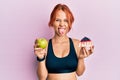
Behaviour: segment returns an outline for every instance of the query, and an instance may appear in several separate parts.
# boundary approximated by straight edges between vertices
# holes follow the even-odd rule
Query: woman
[[[49,40],[49,44],[48,44],[47,48],[43,49],[41,48],[37,48],[37,44],[35,44],[35,53],[37,57],[38,63],[38,68],[37,72],[38,74],[39,80],[77,80],[77,78],[76,73],[78,76],[82,75],[85,69],[84,58],[85,58],[92,54],[93,50],[93,45],[91,41],[87,42],[80,42],[79,40],[75,39],[73,39],[67,36],[67,33],[71,30],[72,26],[73,21],[74,23],[74,19],[73,15],[70,10],[66,5],[62,4],[57,4],[53,10],[51,14],[50,19],[49,26],[54,28],[55,35]],[[85,47],[88,46],[89,46],[89,49]],[[84,45],[85,44],[87,45]]]

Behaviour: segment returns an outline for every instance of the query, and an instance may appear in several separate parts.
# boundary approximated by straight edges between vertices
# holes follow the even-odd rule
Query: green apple
[[[44,38],[40,38],[36,40],[37,47],[39,48],[43,48],[43,49],[47,47],[48,43],[48,41]]]

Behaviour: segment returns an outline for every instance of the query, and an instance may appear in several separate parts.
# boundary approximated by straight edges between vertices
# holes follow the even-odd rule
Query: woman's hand
[[[92,41],[82,41],[79,43],[79,47],[81,47],[80,51],[79,58],[85,58],[92,54],[94,49],[94,45],[93,45]]]
[[[38,47],[37,42],[36,44],[37,39],[35,40],[34,51],[35,55],[39,58],[42,59],[46,54],[47,52],[45,47],[45,49]]]

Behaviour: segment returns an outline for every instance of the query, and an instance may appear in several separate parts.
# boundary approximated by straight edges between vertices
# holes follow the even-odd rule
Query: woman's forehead
[[[66,13],[62,10],[58,10],[56,13],[56,18],[60,18],[58,17],[63,18],[67,18]]]

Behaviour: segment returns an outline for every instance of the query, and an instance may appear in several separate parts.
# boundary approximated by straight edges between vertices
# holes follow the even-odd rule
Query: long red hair
[[[56,17],[56,13],[60,10],[64,11],[66,14],[68,22],[69,30],[69,32],[72,26],[73,21],[74,23],[74,17],[72,13],[68,7],[67,5],[63,4],[57,4],[54,8],[50,16],[50,20],[48,25],[51,26],[53,26],[53,22],[55,21]]]

